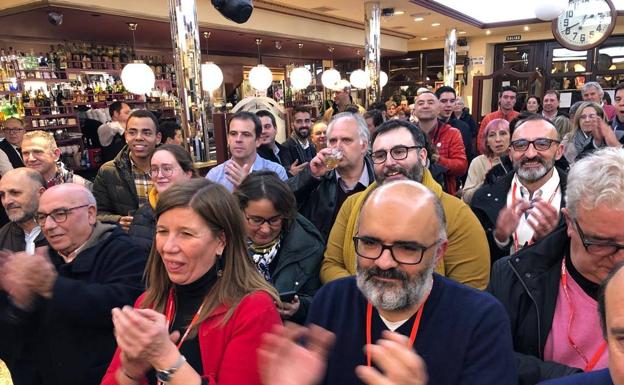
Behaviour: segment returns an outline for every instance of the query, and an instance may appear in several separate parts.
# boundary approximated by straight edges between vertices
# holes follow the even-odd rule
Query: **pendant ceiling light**
[[[536,2],[535,9],[535,14],[538,19],[545,21],[550,21],[558,17],[565,9],[568,4],[568,0],[551,0],[547,1],[540,1]]]
[[[293,69],[290,74],[290,81],[293,88],[299,90],[304,90],[311,84],[312,76],[309,70],[302,65]],[[301,52],[303,45],[302,43],[298,43],[299,51],[299,57],[301,61]]]
[[[145,64],[142,60],[136,60],[136,52],[135,31],[138,27],[138,23],[128,23],[129,28],[132,32],[133,48],[133,61],[125,65],[121,74],[121,79],[124,86],[129,92],[136,94],[145,94],[153,89],[155,82],[155,76],[151,68]]]
[[[359,89],[366,89],[369,85],[369,77],[367,73],[363,70],[362,69],[358,69],[354,71],[351,74],[349,79],[352,86]]]
[[[336,90],[337,84],[341,79],[341,75],[340,72],[333,68],[329,68],[323,72],[321,78],[321,82],[324,87],[332,90]],[[333,61],[333,57],[334,47],[327,48],[332,55],[332,63]]]
[[[223,74],[221,69],[214,62],[208,61],[201,65],[202,89],[207,92],[211,93],[216,90],[220,87],[223,81]],[[206,42],[206,53],[208,56],[208,40],[212,32],[202,32]]]
[[[269,68],[263,65],[262,63],[260,51],[260,46],[263,40],[257,37],[256,41],[258,52],[258,60],[259,64],[251,69],[249,73],[249,82],[251,86],[255,89],[259,91],[265,91],[271,85],[273,78],[272,73]]]

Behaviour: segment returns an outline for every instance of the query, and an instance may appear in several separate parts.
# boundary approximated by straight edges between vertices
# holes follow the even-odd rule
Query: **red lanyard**
[[[513,232],[514,248],[513,253],[518,252],[520,248],[519,241],[517,233],[517,230]],[[513,186],[512,193],[512,206],[514,206],[516,202],[517,183],[515,181]],[[553,193],[548,200],[548,203],[551,204],[554,199],[554,198],[559,190],[559,185],[558,185]],[[529,240],[528,245],[530,245],[534,242],[533,237]]]
[[[174,291],[171,287],[167,301],[166,308],[166,322],[167,328],[169,328],[173,319],[174,311]],[[203,303],[202,303],[192,319],[191,322],[180,340],[177,345],[178,350],[179,349],[187,337],[194,326],[195,326],[199,319],[201,311],[203,307]]]
[[[415,341],[418,331],[421,319],[424,306],[429,296],[427,293],[427,296],[418,310],[413,324],[409,339],[409,343],[408,347],[412,347]],[[373,306],[369,301],[367,305],[366,324],[366,331],[367,335],[366,339],[367,345],[372,345],[372,312]],[[371,368],[371,355],[370,351],[366,348],[367,360],[367,366]]]
[[[567,271],[565,265],[565,257],[561,266],[561,283],[564,294],[571,310],[568,322],[568,333],[567,337],[569,345],[573,348],[586,364],[584,371],[586,372],[592,370],[598,362],[603,354],[607,346],[606,340],[601,344],[590,360],[576,344],[571,335],[570,332],[572,326],[574,315],[574,307],[568,291],[567,282]]]

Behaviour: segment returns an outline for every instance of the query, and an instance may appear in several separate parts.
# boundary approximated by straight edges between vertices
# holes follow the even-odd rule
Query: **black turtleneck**
[[[569,250],[565,257],[566,268],[569,273],[570,277],[580,286],[585,293],[595,300],[598,300],[598,294],[600,285],[593,282],[584,277],[574,266],[571,260]]]
[[[180,333],[180,338],[183,336],[192,319],[195,315],[204,299],[218,278],[216,272],[216,264],[204,275],[192,283],[185,285],[175,285],[175,310],[174,319],[170,329],[171,333],[176,330]],[[195,326],[195,336],[186,338],[179,350],[196,372],[202,375],[203,370],[197,330],[198,326]],[[152,370],[147,374],[149,384],[156,384],[155,372]],[[202,385],[209,383],[205,380],[202,380]]]

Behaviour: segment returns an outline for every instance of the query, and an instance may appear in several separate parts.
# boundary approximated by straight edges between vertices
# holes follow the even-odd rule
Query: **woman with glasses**
[[[156,225],[155,210],[159,195],[165,191],[175,183],[189,180],[197,175],[191,158],[189,154],[183,147],[173,144],[164,144],[154,150],[150,162],[150,176],[154,187],[149,191],[148,198],[148,202],[139,208],[134,215],[128,214],[134,217],[128,233],[145,249],[149,252],[152,246]]]
[[[510,136],[509,123],[504,119],[494,119],[484,128],[483,142],[479,144],[481,155],[477,156],[470,164],[466,181],[462,194],[462,199],[469,204],[476,190],[484,183],[485,177],[489,170],[497,164],[502,164],[500,158],[507,153],[510,142]]]
[[[278,310],[282,318],[299,323],[304,322],[313,296],[321,285],[319,275],[324,249],[324,240],[314,225],[297,212],[295,197],[287,185],[272,172],[261,171],[249,174],[234,192],[244,216],[247,237],[248,253],[255,264],[257,269],[279,292],[283,303]]]
[[[147,290],[138,300],[134,308],[113,309],[113,321],[118,349],[102,381],[103,385],[157,384],[184,385],[193,384],[260,385],[259,371],[256,351],[260,345],[262,336],[281,323],[274,302],[280,303],[275,289],[263,279],[247,256],[242,214],[235,199],[224,187],[201,178],[197,178],[185,183],[175,184],[161,194],[156,207],[157,224],[154,245],[147,263],[146,272]]]

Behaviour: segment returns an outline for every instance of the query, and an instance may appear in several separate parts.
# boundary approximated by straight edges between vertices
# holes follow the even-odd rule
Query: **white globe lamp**
[[[207,62],[201,65],[202,89],[207,92],[212,92],[218,89],[221,85],[223,81],[223,74],[221,69],[217,65],[212,62]]]
[[[545,21],[550,21],[558,17],[564,10],[568,4],[568,0],[551,0],[545,1],[541,0],[537,0],[535,7],[535,14],[538,19]]]
[[[368,87],[369,83],[368,75],[365,71],[361,69],[356,69],[358,70],[353,71],[350,76],[350,82],[352,86],[357,88],[360,89],[364,89]]]
[[[302,90],[307,88],[310,84],[312,79],[312,75],[308,69],[304,67],[296,67],[291,71],[290,76],[290,80],[291,84],[294,89]]]
[[[123,69],[121,75],[121,79],[124,86],[129,92],[136,94],[146,94],[154,88],[155,80],[155,76],[151,68],[140,60],[136,60],[131,63],[126,64]]]
[[[331,68],[324,71],[321,77],[321,81],[324,87],[329,89],[333,89],[336,85],[337,82],[341,80],[341,77],[340,72],[333,68]]]
[[[384,71],[380,71],[380,79],[379,77],[380,87],[383,88],[386,84],[387,86],[388,80],[388,76]]]
[[[271,85],[273,77],[270,69],[262,64],[258,64],[257,66],[253,67],[249,73],[249,82],[251,86],[255,89],[259,91],[265,91]]]

